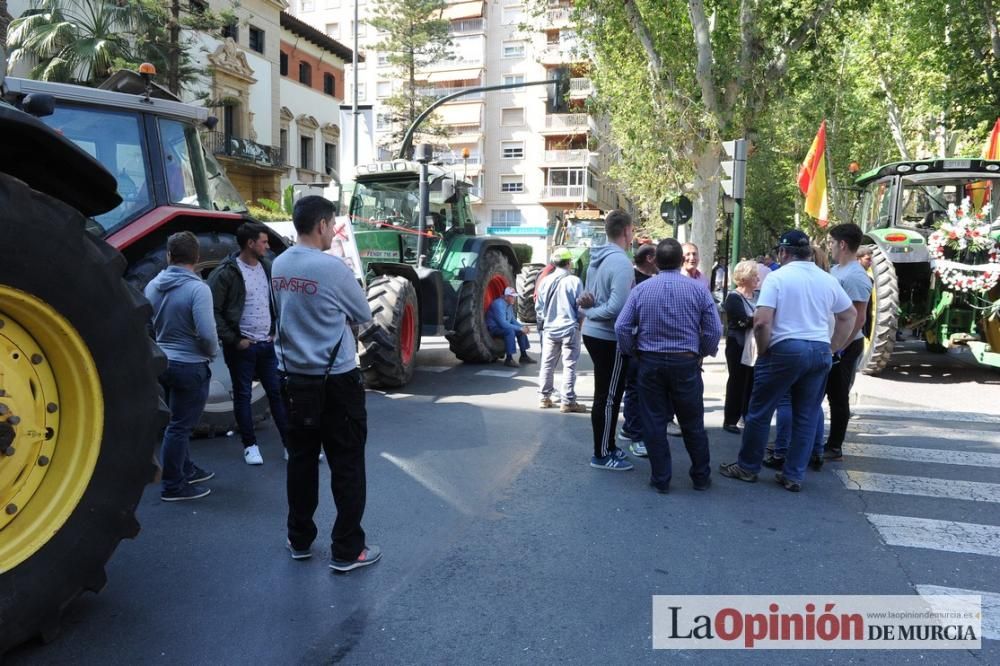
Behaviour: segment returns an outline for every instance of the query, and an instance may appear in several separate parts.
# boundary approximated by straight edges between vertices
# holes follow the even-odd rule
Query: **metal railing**
[[[214,131],[204,132],[205,147],[215,155],[224,155],[237,159],[267,166],[283,166],[285,162],[280,150],[276,147],[259,144],[249,139],[233,136],[226,136],[224,132]]]
[[[438,99],[447,95],[466,89],[469,86],[458,86],[456,87],[429,87],[415,89],[418,95],[431,97]],[[478,100],[484,98],[484,92],[474,92],[463,96],[458,102],[462,102],[470,100]]]
[[[589,94],[593,92],[593,84],[590,78],[570,78],[570,93],[580,93]]]
[[[559,8],[549,9],[547,12],[547,19],[550,24],[555,24],[568,22],[570,20],[572,13],[572,9],[568,7],[561,7]]]
[[[553,199],[571,201],[583,201],[585,194],[588,201],[592,200],[596,200],[597,196],[594,188],[586,186],[576,185],[552,186],[551,185],[543,188],[540,199]]]
[[[574,163],[581,163],[588,162],[591,157],[590,151],[583,149],[566,149],[562,150],[546,150],[544,154],[544,162],[549,163],[565,162]]]
[[[585,113],[572,113],[570,114],[547,114],[545,120],[545,129],[554,130],[587,130],[590,126],[590,116]]]
[[[483,32],[485,28],[485,20],[482,18],[474,18],[470,19],[464,19],[453,22],[450,27],[449,32],[452,34],[458,34],[479,32]]]

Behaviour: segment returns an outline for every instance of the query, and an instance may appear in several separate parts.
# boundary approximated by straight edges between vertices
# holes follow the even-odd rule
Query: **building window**
[[[311,170],[312,168],[312,138],[306,137],[300,137],[300,167],[304,169]]]
[[[325,29],[327,36],[335,39],[339,39],[340,33],[340,28],[339,23],[327,23]]]
[[[309,86],[311,86],[312,80],[311,66],[305,62],[299,62],[299,74],[298,78],[299,82]]]
[[[323,85],[324,93],[331,96],[335,96],[335,78],[333,74],[328,73],[324,73],[323,80]]]
[[[249,26],[248,33],[249,48],[254,51],[263,54],[265,47],[265,35],[264,31],[253,26]]]
[[[379,113],[376,117],[376,129],[381,131],[389,129],[391,127],[391,123],[390,114],[383,113]]]
[[[491,212],[491,226],[504,227],[509,227],[520,226],[522,223],[522,215],[520,209],[496,209]]]
[[[515,108],[506,108],[501,110],[501,126],[520,126],[524,125],[524,107],[517,107]]]
[[[357,35],[360,39],[360,37],[365,37],[367,32],[367,24],[364,22],[359,22],[357,26]],[[353,29],[354,23],[353,20],[351,24],[352,26],[352,37],[353,35]]]
[[[389,66],[389,55],[386,53],[381,53],[381,52],[377,54],[377,66],[382,67]]]
[[[301,0],[300,7],[301,11],[305,12],[309,12],[314,11],[315,5],[313,0]]]
[[[518,74],[514,75],[503,75],[503,84],[506,85],[520,84],[524,83],[524,75]],[[512,92],[520,92],[525,89],[522,87],[517,87],[509,90]]]
[[[281,164],[289,164],[288,145],[288,130],[282,127],[279,134],[279,141]]]
[[[525,55],[525,43],[521,41],[516,42],[503,42],[502,47],[502,57],[506,59],[513,58],[523,58]]]
[[[523,177],[519,175],[500,175],[500,188],[502,193],[519,193],[524,192],[524,188]]]
[[[524,7],[520,6],[513,7],[504,7],[502,10],[502,21],[503,25],[516,25],[524,22],[526,16]]]
[[[324,145],[324,160],[325,174],[331,176],[335,174],[337,169],[337,148],[336,144],[326,142]]]
[[[502,154],[502,159],[523,159],[524,155],[524,142],[520,141],[506,141],[501,142]]]
[[[233,23],[223,27],[221,31],[221,36],[224,38],[231,38],[234,42],[239,43],[239,29],[237,23]]]
[[[376,84],[376,97],[381,99],[391,96],[392,92],[392,83],[389,81],[378,81]]]
[[[280,52],[280,74],[283,76],[288,76],[288,55],[284,52]]]

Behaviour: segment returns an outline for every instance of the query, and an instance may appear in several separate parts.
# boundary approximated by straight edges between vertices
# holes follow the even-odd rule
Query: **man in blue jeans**
[[[754,384],[744,428],[738,460],[721,466],[720,471],[723,476],[750,482],[756,481],[763,460],[772,417],[782,397],[790,392],[793,412],[792,441],[782,469],[775,478],[787,491],[800,491],[813,444],[816,411],[822,398],[835,349],[842,349],[852,329],[856,315],[853,304],[837,280],[811,262],[812,250],[808,236],[800,230],[790,230],[780,237],[777,253],[781,269],[770,274],[762,286],[755,313],[753,330],[760,353],[755,366]],[[829,324],[831,315],[836,319],[831,340]]]
[[[272,419],[284,444],[287,430],[287,418],[281,396],[274,342],[274,310],[270,289],[271,262],[267,257],[269,246],[267,228],[258,223],[244,223],[237,230],[236,236],[240,250],[224,260],[207,279],[212,292],[216,325],[221,342],[225,361],[232,380],[234,412],[242,440],[244,461],[249,465],[262,465],[263,460],[255,435],[251,402],[253,379],[257,376],[268,398]]]
[[[214,477],[214,473],[201,469],[191,461],[189,454],[189,438],[203,411],[208,397],[210,375],[209,363],[218,351],[217,335],[212,309],[212,297],[209,288],[193,270],[199,259],[199,244],[195,235],[186,231],[170,235],[167,244],[168,267],[155,277],[145,288],[145,296],[152,304],[154,313],[153,324],[157,343],[168,358],[168,366],[160,380],[170,412],[170,420],[164,432],[161,451],[161,461],[163,466],[161,500],[169,502],[197,499],[210,494],[209,488],[197,485]]]
[[[514,309],[517,293],[514,288],[506,287],[502,296],[495,299],[490,305],[485,318],[487,329],[491,335],[504,338],[506,357],[503,365],[510,367],[519,367],[519,363],[528,364],[536,362],[527,353],[530,345],[524,325],[517,320]],[[520,346],[520,357],[519,362],[514,360],[514,354]]]
[[[671,458],[666,430],[671,410],[679,420],[684,443],[691,461],[690,476],[696,490],[708,490],[711,480],[709,445],[704,426],[704,386],[701,374],[703,357],[717,354],[722,328],[715,303],[705,284],[682,275],[680,270],[684,259],[684,252],[680,243],[673,238],[660,241],[656,249],[656,262],[660,272],[633,289],[616,321],[615,330],[620,351],[638,359],[637,381],[641,422],[651,469],[650,485],[662,494],[668,492],[672,473]]]

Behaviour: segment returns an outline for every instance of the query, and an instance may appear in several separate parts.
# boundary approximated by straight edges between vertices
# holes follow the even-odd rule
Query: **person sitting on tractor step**
[[[145,295],[153,307],[153,324],[156,342],[168,359],[167,369],[160,378],[171,417],[164,431],[161,450],[162,476],[161,500],[169,502],[201,498],[211,493],[207,487],[195,485],[213,478],[214,473],[201,469],[191,461],[189,454],[190,435],[201,416],[208,398],[211,373],[209,363],[218,353],[218,338],[212,310],[212,296],[208,285],[195,273],[194,266],[198,263],[200,251],[197,237],[188,230],[171,235],[167,242],[168,267],[159,273],[145,288]]]
[[[242,440],[244,461],[249,465],[262,465],[263,461],[255,436],[251,399],[253,379],[257,376],[267,396],[273,421],[284,444],[287,430],[287,417],[281,398],[276,355],[274,348],[274,313],[270,290],[271,261],[266,256],[269,249],[267,227],[258,223],[244,223],[237,229],[236,236],[240,249],[217,266],[207,279],[213,295],[215,320],[225,359],[232,380],[234,412]]]
[[[530,346],[525,326],[516,319],[515,308],[517,293],[514,288],[506,287],[502,296],[498,297],[490,304],[486,317],[486,323],[487,329],[492,336],[504,338],[506,355],[504,365],[510,367],[519,367],[519,363],[513,357],[516,350],[520,348],[520,363],[536,363],[527,353]]]
[[[582,281],[572,273],[572,254],[566,247],[553,252],[554,271],[543,281],[538,281],[536,289],[536,313],[542,339],[542,360],[539,377],[540,408],[553,408],[551,397],[555,367],[561,354],[563,365],[563,379],[561,391],[561,413],[582,413],[588,410],[577,402],[575,390],[576,366],[581,350],[580,321],[581,315],[577,301],[583,290]]]

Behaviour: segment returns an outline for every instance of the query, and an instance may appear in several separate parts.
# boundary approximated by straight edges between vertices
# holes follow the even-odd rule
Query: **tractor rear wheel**
[[[394,388],[404,386],[412,379],[415,363],[415,353],[419,347],[420,335],[420,321],[417,295],[412,283],[404,277],[385,275],[374,279],[368,287],[367,298],[372,311],[374,323],[382,328],[395,343],[394,350],[383,350],[375,346],[361,349],[360,364],[363,369],[366,385],[373,388]]]
[[[237,428],[232,400],[232,381],[221,351],[211,364],[212,373],[208,400],[199,423],[194,430],[195,435],[211,437],[224,434]],[[223,233],[197,233],[200,249],[200,261],[194,268],[204,279],[227,257],[239,250],[235,235]],[[148,283],[168,265],[165,245],[147,254],[128,269],[126,279],[141,292]],[[259,382],[254,382],[251,394],[251,408],[255,423],[263,421],[269,414],[267,397]]]
[[[528,264],[523,267],[516,279],[516,289],[518,293],[517,302],[517,315],[520,322],[531,323],[536,323],[535,294],[538,278],[545,266],[538,264]]]
[[[0,464],[0,654],[35,635],[54,639],[62,610],[84,590],[99,591],[105,585],[105,565],[121,539],[134,537],[140,529],[134,514],[144,488],[154,477],[153,452],[162,424],[157,380],[166,360],[147,335],[151,306],[121,278],[127,262],[117,251],[84,231],[86,220],[77,211],[4,175],[0,177]]]
[[[476,280],[462,284],[454,327],[447,337],[452,351],[461,361],[477,363],[488,363],[504,355],[505,351],[503,340],[492,336],[487,329],[484,315],[494,299],[503,295],[504,289],[511,286],[514,282],[513,270],[507,257],[498,250],[487,250],[479,260]]]
[[[862,372],[867,375],[876,375],[883,371],[889,361],[895,345],[899,308],[899,293],[897,276],[893,264],[878,246],[872,245],[872,264],[871,271],[874,283],[868,313],[872,325],[866,328],[865,347],[860,366]]]

